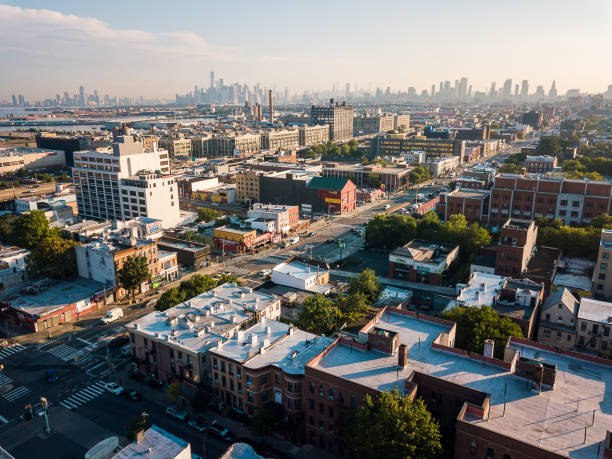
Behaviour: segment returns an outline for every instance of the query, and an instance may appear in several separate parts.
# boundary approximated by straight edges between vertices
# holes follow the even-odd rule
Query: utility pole
[[[48,434],[52,433],[50,428],[47,411],[48,411],[48,402],[46,398],[41,396],[40,400],[44,418],[45,420],[45,432]]]

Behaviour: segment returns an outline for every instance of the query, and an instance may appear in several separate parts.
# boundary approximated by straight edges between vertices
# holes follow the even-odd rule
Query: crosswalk
[[[13,389],[3,394],[2,397],[11,403],[24,396],[31,392],[30,389],[24,386],[20,386],[18,387]]]
[[[105,392],[104,387],[104,381],[99,381],[77,392],[59,403],[62,407],[73,410],[86,403],[92,400],[100,395]]]
[[[26,349],[26,347],[22,345],[18,344],[14,344],[1,349],[0,352],[0,359],[6,358],[12,355],[25,349]]]
[[[58,346],[47,350],[46,352],[50,353],[60,359],[64,361],[75,360],[74,357],[80,357],[84,353],[83,350],[79,349],[63,344]]]
[[[13,379],[7,376],[3,373],[0,373],[0,386],[3,386],[11,383],[12,381],[13,383]]]

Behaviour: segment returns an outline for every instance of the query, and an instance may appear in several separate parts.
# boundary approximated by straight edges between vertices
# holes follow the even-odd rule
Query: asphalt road
[[[9,199],[13,199],[14,195],[18,197],[24,197],[35,196],[49,193],[55,191],[55,187],[56,183],[40,183],[36,189],[32,185],[17,187],[15,189],[9,188],[0,190],[0,201],[8,200]]]

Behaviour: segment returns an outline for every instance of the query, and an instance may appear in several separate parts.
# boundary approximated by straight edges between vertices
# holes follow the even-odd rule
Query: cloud
[[[39,73],[38,91],[58,90],[50,84],[68,85],[75,78],[112,89],[128,88],[133,89],[139,85],[152,88],[164,84],[166,88],[175,78],[178,88],[191,79],[185,70],[204,72],[214,63],[234,62],[238,60],[235,50],[229,47],[213,45],[202,36],[194,33],[169,31],[152,32],[136,29],[118,29],[99,19],[66,14],[46,9],[30,9],[0,4],[0,60],[11,63],[10,72],[5,73],[7,87],[0,87],[10,93],[25,78],[33,80],[32,72]],[[109,79],[122,80],[121,84]]]

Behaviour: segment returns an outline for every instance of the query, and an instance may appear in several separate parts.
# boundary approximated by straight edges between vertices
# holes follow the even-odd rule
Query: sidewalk
[[[313,445],[305,444],[300,447],[281,438],[274,436],[260,437],[254,436],[249,427],[234,419],[211,411],[206,411],[205,416],[216,419],[219,423],[227,427],[233,434],[235,439],[243,438],[247,438],[259,443],[264,441],[276,449],[293,457],[304,458],[316,457],[319,458],[331,458],[335,456]],[[134,389],[141,393],[143,398],[165,408],[176,403],[170,399],[163,390],[155,389],[130,377],[127,366],[119,372],[109,376],[108,380],[119,382],[123,385]],[[189,410],[189,404],[186,405]]]

